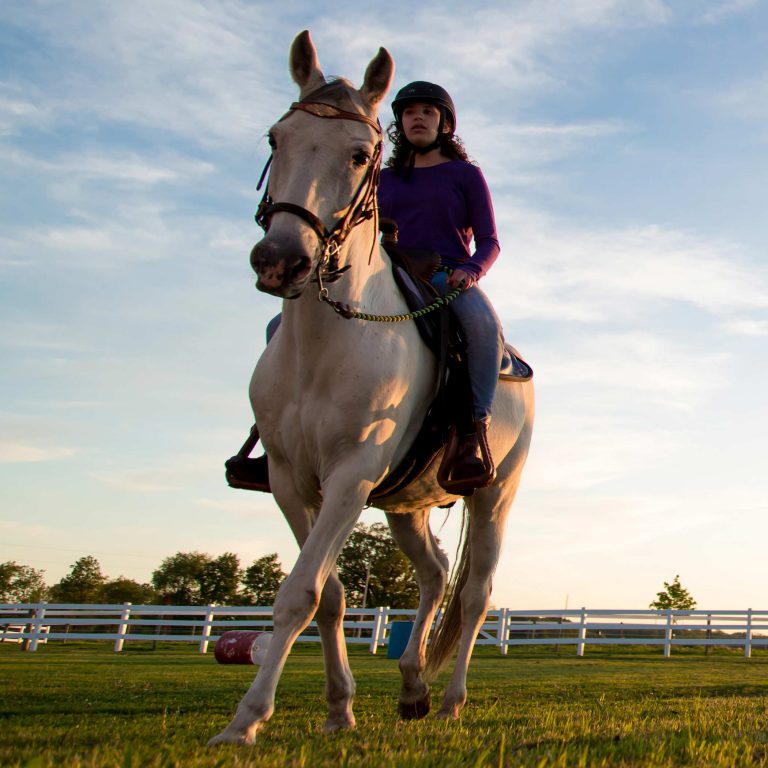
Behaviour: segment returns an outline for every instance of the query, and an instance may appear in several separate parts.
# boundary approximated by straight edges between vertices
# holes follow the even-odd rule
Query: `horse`
[[[343,626],[346,599],[334,565],[372,490],[404,456],[419,431],[434,393],[438,365],[412,322],[380,323],[348,318],[355,307],[398,316],[409,312],[394,280],[388,255],[379,244],[375,195],[382,150],[382,131],[376,115],[393,77],[394,61],[383,47],[368,64],[360,90],[344,79],[325,80],[309,33],[305,30],[292,41],[289,68],[301,96],[267,134],[272,151],[267,190],[257,215],[267,232],[249,254],[259,290],[283,298],[282,323],[257,363],[250,385],[250,400],[268,457],[271,490],[300,546],[300,555],[274,601],[273,636],[257,674],[227,727],[208,743],[251,743],[273,713],[276,686],[293,643],[314,616],[322,640],[328,713],[324,728],[328,733],[355,727],[352,704],[356,686],[348,662]],[[454,668],[437,716],[456,719],[465,703],[467,671],[474,643],[486,614],[507,515],[516,493],[531,438],[534,403],[532,382],[499,382],[488,443],[498,466],[496,480],[465,499],[466,533],[456,581],[428,655],[428,635],[448,584],[448,562],[429,526],[430,508],[458,500],[439,486],[433,468],[409,487],[375,504],[385,512],[394,540],[414,565],[421,596],[412,634],[400,661],[402,680],[399,702],[401,717],[425,717],[430,708],[430,683],[459,645]]]

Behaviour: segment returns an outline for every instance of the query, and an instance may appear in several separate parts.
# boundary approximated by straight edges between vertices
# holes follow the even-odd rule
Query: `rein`
[[[379,315],[356,311],[346,304],[329,298],[327,288],[323,287],[318,271],[318,281],[321,288],[317,299],[326,303],[339,315],[345,319],[358,319],[366,321],[389,323],[394,323],[413,320],[424,316],[431,312],[446,306],[462,293],[462,288],[457,288],[444,296],[436,298],[433,302],[426,306],[408,313],[396,315]]]

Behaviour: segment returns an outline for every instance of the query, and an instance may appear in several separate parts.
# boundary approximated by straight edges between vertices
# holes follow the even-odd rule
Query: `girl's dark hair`
[[[385,162],[385,166],[393,168],[396,174],[400,175],[409,168],[413,150],[412,146],[398,126],[395,120],[387,127],[387,135],[394,149]],[[439,148],[442,155],[452,160],[460,160],[472,163],[462,141],[459,137],[451,133],[444,133],[439,136]]]

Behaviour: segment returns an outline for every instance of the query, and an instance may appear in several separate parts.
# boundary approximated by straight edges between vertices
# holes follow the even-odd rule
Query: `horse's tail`
[[[463,515],[459,545],[457,549],[461,554],[456,560],[442,606],[440,621],[435,630],[431,641],[427,648],[424,676],[427,682],[432,682],[448,662],[460,638],[462,626],[461,615],[461,593],[466,583],[469,574],[470,560],[470,552],[468,534],[468,512],[465,504]]]

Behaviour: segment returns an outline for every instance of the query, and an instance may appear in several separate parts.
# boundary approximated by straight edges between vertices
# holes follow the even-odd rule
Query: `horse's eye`
[[[268,143],[271,149],[274,150],[276,149],[277,145],[274,135],[270,132],[268,135]]]
[[[360,166],[364,166],[369,162],[370,156],[367,152],[361,150],[357,152],[353,155],[353,161],[355,165]]]

